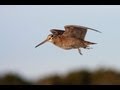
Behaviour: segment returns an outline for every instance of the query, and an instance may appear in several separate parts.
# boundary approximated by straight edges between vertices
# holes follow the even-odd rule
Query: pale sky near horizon
[[[13,72],[19,73],[20,74],[26,78],[30,79],[37,78],[53,73],[63,73],[63,74],[75,69],[80,69],[84,68],[91,69],[95,69],[101,67],[107,67],[114,68],[118,70],[120,70],[120,39],[120,6],[118,5],[1,5],[0,8],[0,42],[1,40],[0,47],[0,73]],[[49,30],[53,28],[62,29],[64,29],[64,26],[69,24],[86,26],[89,27],[96,29],[102,32],[103,33],[99,33],[92,31],[88,31],[85,39],[94,42],[99,43],[90,47],[94,48],[90,50],[86,50],[82,49],[83,56],[80,55],[77,50],[65,50],[61,49],[50,43],[49,42],[37,48],[35,48],[36,45],[45,39],[50,32]]]

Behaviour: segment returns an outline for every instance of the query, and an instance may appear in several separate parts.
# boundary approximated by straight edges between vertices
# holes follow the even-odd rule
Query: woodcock
[[[89,30],[93,30],[97,32],[101,33],[100,31],[90,28],[82,26],[74,25],[67,25],[63,27],[65,28],[65,30],[53,29],[50,30],[52,34],[49,34],[47,38],[48,39],[46,39],[42,42],[36,46],[34,47],[37,47],[43,44],[48,41],[52,42],[53,44],[57,46],[66,50],[75,49],[77,49],[82,56],[82,54],[80,48],[89,49],[90,49],[89,45],[92,45],[97,43],[90,42],[85,40],[85,36],[87,32],[88,28]]]

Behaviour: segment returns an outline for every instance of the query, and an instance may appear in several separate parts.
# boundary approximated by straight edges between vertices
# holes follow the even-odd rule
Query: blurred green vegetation
[[[31,82],[24,79],[20,76],[16,74],[13,74],[9,73],[5,75],[0,77],[0,85],[120,85],[120,72],[116,71],[112,69],[108,69],[102,68],[94,71],[90,71],[85,69],[69,72],[67,75],[63,76],[65,75],[55,75],[57,74],[47,76],[41,79],[39,79],[35,82]]]
[[[104,69],[102,68],[95,71],[91,71],[90,73],[90,71],[85,69],[83,70],[74,71],[69,73],[65,76],[61,76],[55,75],[47,77],[44,78],[37,81],[37,84],[42,85],[40,84],[45,85],[120,85],[120,72],[110,69]]]
[[[11,73],[7,73],[9,74],[5,74],[3,77],[3,74],[0,78],[0,85],[32,85],[32,82],[30,82],[22,78],[20,77],[22,76],[18,76],[20,75],[13,73],[15,74]]]

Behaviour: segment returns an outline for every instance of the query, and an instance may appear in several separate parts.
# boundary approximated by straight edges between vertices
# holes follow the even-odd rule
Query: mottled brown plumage
[[[63,30],[56,29],[52,29],[50,30],[52,34],[48,35],[47,39],[42,42],[35,47],[37,47],[41,45],[47,41],[49,41],[53,43],[55,45],[59,47],[67,50],[72,49],[78,49],[79,52],[82,56],[81,50],[80,52],[80,48],[89,49],[90,49],[88,45],[96,44],[97,43],[90,42],[85,40],[85,36],[87,32],[87,29],[93,30],[97,32],[101,32],[100,31],[90,28],[82,26],[72,25],[66,25],[65,27],[64,25],[65,31]]]

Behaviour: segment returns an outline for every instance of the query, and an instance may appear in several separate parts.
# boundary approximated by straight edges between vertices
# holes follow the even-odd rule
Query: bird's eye
[[[53,35],[50,36],[53,37]]]

